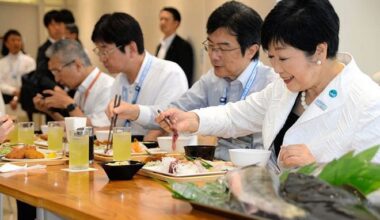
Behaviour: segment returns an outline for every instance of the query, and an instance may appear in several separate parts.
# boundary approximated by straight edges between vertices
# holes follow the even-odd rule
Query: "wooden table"
[[[109,182],[106,175],[101,167],[96,164],[93,166],[99,170],[92,172],[70,173],[60,170],[68,165],[49,166],[45,169],[25,171],[14,173],[4,173],[0,174],[0,192],[37,207],[41,210],[46,210],[64,218],[75,219],[198,219],[222,219],[224,218],[196,210],[192,210],[190,204],[179,200],[173,199],[168,191],[159,184],[148,178],[137,175],[130,181],[115,181]]]

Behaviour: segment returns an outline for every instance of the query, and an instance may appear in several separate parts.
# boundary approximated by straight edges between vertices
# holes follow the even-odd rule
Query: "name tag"
[[[324,111],[328,108],[326,104],[320,100],[318,98],[315,102],[315,103],[320,109]]]

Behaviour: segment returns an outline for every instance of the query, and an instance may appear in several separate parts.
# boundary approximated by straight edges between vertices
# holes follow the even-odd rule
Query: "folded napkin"
[[[28,167],[26,163],[24,166],[20,166],[8,163],[7,163],[0,167],[0,172],[3,173],[8,172],[19,171],[35,169],[42,169],[46,168],[46,165],[36,165],[30,166]]]

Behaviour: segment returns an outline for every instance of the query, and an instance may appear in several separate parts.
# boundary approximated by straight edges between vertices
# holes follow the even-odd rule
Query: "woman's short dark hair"
[[[247,48],[255,44],[261,45],[260,35],[260,31],[262,23],[262,19],[256,11],[249,7],[239,2],[234,1],[230,1],[225,3],[221,6],[214,10],[208,19],[207,26],[207,34],[211,34],[219,28],[226,28],[231,34],[236,36],[241,49],[242,54],[244,55]],[[258,50],[253,59],[257,59],[259,56],[259,52]]]
[[[339,46],[339,18],[332,5],[328,0],[282,0],[272,9],[265,19],[262,29],[262,35],[261,37],[264,50],[268,50],[270,43],[284,43],[303,51],[309,56],[315,54],[316,49],[318,44],[326,42],[328,46],[327,54],[327,58],[331,58],[335,57]]]
[[[112,14],[104,14],[96,24],[91,37],[92,41],[95,42],[115,43],[117,46],[121,46],[120,51],[124,52],[124,46],[130,44],[133,40],[136,44],[138,49],[138,53],[141,54],[144,52],[144,45],[143,34],[139,24],[133,17],[128,14],[120,12],[116,12]]]
[[[181,16],[179,12],[176,8],[172,7],[165,7],[160,11],[166,11],[172,14],[174,20],[179,22],[180,24],[181,20]]]
[[[22,37],[19,31],[18,31],[14,29],[11,29],[9,30],[4,34],[3,39],[2,49],[1,53],[4,57],[5,56],[9,54],[9,50],[6,46],[5,44],[10,36],[12,35],[16,35],[17,36]]]

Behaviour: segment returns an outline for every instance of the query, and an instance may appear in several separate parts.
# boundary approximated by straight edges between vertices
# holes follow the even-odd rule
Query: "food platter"
[[[190,181],[198,182],[199,181],[212,181],[222,176],[224,176],[227,171],[235,168],[229,162],[221,161],[206,161],[204,160],[190,161],[183,158],[181,159],[170,157],[163,157],[161,160],[150,162],[145,165],[140,171],[141,175],[147,176],[165,181],[189,182]]]
[[[226,217],[228,219],[233,219],[252,220],[252,219],[259,220],[267,220],[269,219],[265,218],[255,215],[245,215],[241,213],[229,210],[216,207],[199,203],[191,201],[183,200],[184,201],[189,202],[194,209],[204,211],[210,213],[217,214],[217,215]]]
[[[219,175],[219,176],[223,175],[228,171],[213,171],[201,173],[185,174],[175,174],[159,171],[152,169],[152,167],[144,167],[141,169],[150,172],[152,172],[163,175],[173,177],[197,177],[204,176],[215,175]]]

